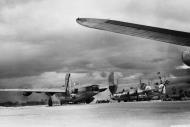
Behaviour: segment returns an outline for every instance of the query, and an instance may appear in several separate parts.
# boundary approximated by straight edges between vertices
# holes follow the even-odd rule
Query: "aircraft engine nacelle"
[[[190,51],[184,51],[182,54],[182,60],[184,63],[185,64],[189,66],[190,66]]]
[[[31,92],[23,92],[23,94],[21,95],[25,96],[29,96],[33,93]]]

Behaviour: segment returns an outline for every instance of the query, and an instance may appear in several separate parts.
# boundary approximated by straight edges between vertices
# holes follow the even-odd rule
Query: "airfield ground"
[[[187,102],[140,102],[118,103],[94,104],[85,105],[87,104],[78,105],[70,105],[49,107],[47,106],[36,106],[14,107],[0,107],[0,127],[60,127],[120,127],[118,126],[127,127],[171,127],[186,127],[190,126],[190,102],[186,101]]]

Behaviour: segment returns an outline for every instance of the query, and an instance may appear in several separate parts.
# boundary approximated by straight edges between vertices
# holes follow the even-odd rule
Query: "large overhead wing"
[[[101,19],[87,18],[77,18],[76,22],[77,21],[80,24],[87,27],[103,30],[129,35],[134,36],[145,38],[153,40],[160,41],[173,44],[185,46],[190,46],[190,33],[180,31],[172,30],[161,28],[148,26],[130,23],[112,20]]]
[[[66,93],[64,89],[0,89],[0,92],[30,92],[43,93]]]

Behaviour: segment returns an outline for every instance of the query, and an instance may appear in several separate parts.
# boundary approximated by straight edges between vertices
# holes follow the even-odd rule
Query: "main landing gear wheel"
[[[48,106],[53,106],[53,102],[51,96],[49,96],[48,102]]]

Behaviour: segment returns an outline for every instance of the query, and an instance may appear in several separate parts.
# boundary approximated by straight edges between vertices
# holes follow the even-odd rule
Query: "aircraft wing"
[[[0,89],[0,92],[30,92],[43,93],[66,93],[64,89]]]
[[[85,18],[77,18],[76,22],[84,26],[97,29],[113,32],[122,34],[140,37],[153,40],[169,43],[184,46],[190,46],[190,33],[186,32],[179,31],[166,29],[162,28],[148,26],[131,23],[124,22],[112,20],[103,19]]]

